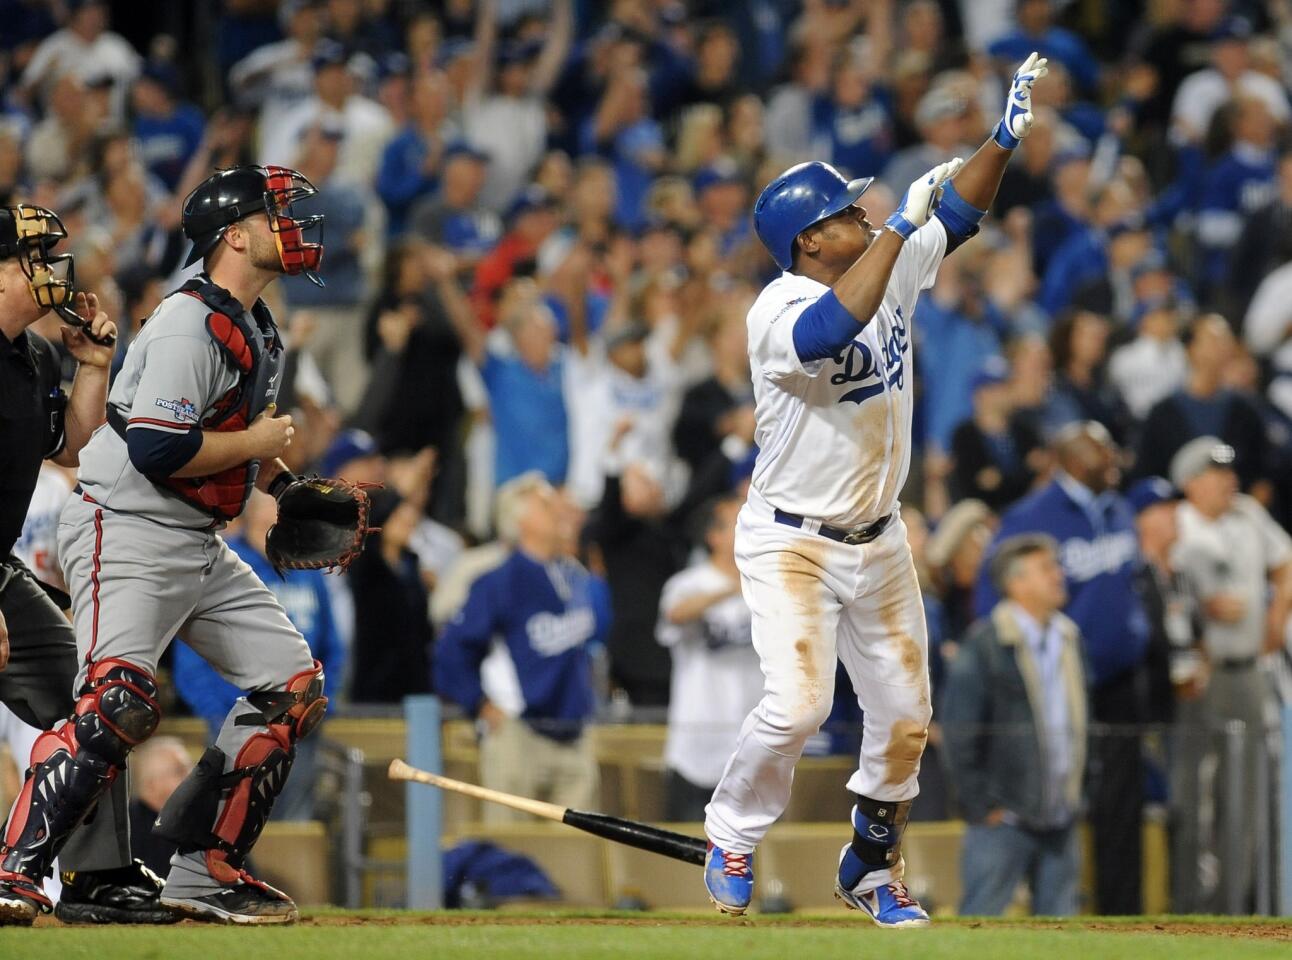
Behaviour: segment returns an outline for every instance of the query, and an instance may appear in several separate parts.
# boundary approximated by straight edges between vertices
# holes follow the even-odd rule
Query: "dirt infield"
[[[739,920],[699,914],[620,914],[608,915],[567,913],[451,912],[436,913],[382,912],[367,914],[339,913],[306,914],[300,925],[306,927],[417,926],[465,927],[478,926],[509,926],[715,927],[847,929],[866,924],[852,915],[754,916]],[[1271,918],[1185,917],[1142,918],[1000,919],[947,918],[934,921],[935,926],[968,929],[1015,929],[1162,934],[1186,936],[1215,936],[1292,942],[1292,920]]]

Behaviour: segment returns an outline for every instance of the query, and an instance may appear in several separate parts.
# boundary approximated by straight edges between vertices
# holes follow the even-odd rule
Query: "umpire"
[[[104,419],[115,328],[92,295],[74,293],[73,256],[51,252],[67,233],[58,216],[39,206],[0,207],[0,700],[23,721],[42,730],[71,714],[77,663],[75,638],[68,620],[12,552],[26,515],[43,458],[75,467],[80,450]],[[61,852],[65,883],[56,915],[65,922],[167,922],[176,918],[159,904],[159,882],[130,858],[125,782],[124,777]],[[30,884],[7,858],[0,859],[0,924],[30,924],[36,912],[32,900],[11,895],[12,886]],[[65,348],[79,363],[70,397],[61,390],[60,360],[52,344],[28,328],[53,309],[65,322],[60,334]]]

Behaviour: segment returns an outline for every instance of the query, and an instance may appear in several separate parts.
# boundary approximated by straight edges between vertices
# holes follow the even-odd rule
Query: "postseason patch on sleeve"
[[[193,424],[198,423],[199,415],[194,403],[186,398],[182,398],[178,400],[172,400],[161,398],[156,398],[155,405],[171,412],[175,418],[181,422]]]

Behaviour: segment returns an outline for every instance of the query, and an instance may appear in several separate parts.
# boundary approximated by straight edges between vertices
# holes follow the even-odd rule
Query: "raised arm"
[[[539,56],[534,66],[530,82],[530,92],[536,96],[545,97],[557,80],[569,54],[573,33],[573,17],[572,0],[554,0],[552,21]]]

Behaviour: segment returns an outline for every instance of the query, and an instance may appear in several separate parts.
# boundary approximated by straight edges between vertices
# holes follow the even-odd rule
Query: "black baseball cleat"
[[[138,860],[129,865],[109,870],[66,872],[62,874],[63,890],[54,911],[57,918],[66,924],[167,924],[177,922],[182,916],[175,910],[162,904],[160,897],[163,882],[160,877]]]
[[[38,885],[24,875],[0,869],[0,926],[30,926],[40,912],[48,913],[52,908],[51,902]]]
[[[162,897],[162,903],[178,911],[186,918],[211,922],[253,925],[295,923],[300,917],[294,901],[281,891],[243,872],[241,881],[204,895],[187,897]]]

